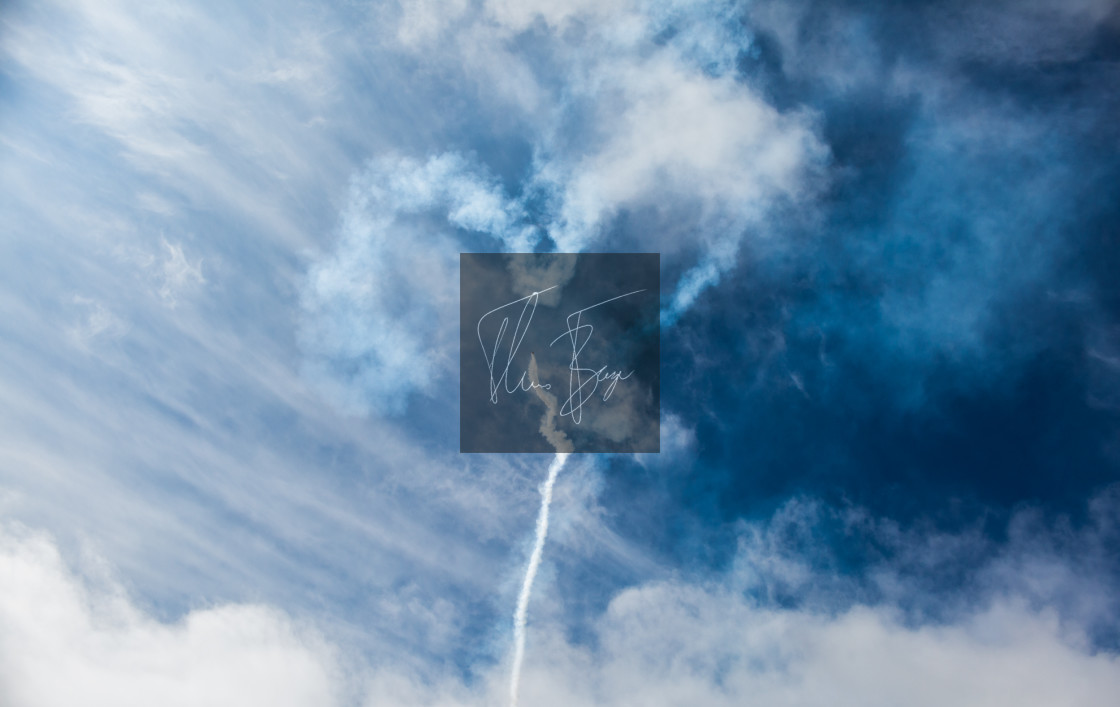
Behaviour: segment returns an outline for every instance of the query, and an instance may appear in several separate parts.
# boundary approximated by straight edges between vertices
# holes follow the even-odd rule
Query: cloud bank
[[[915,575],[912,560],[936,557],[929,549],[941,546],[943,563],[957,562],[981,541],[979,537],[902,533],[856,509],[836,511],[797,501],[763,524],[742,527],[737,567],[721,577],[651,581],[616,594],[596,621],[592,639],[572,642],[553,608],[565,599],[547,585],[545,606],[535,620],[520,688],[526,705],[739,704],[748,699],[775,705],[946,705],[1109,705],[1120,686],[1120,661],[1113,652],[1094,650],[1091,631],[1115,619],[1114,606],[1095,616],[1071,611],[1061,584],[1105,579],[1084,573],[1085,561],[1115,540],[1115,492],[1095,500],[1097,522],[1071,536],[1025,512],[1012,523],[1016,543],[979,564],[986,579],[940,593],[906,582]],[[485,705],[504,701],[506,663],[481,668],[468,683],[446,673],[422,681],[406,671],[355,662],[308,624],[265,605],[231,604],[194,610],[170,625],[154,618],[125,592],[102,562],[78,571],[65,565],[50,538],[8,523],[0,541],[0,566],[7,579],[0,592],[2,694],[10,704],[33,707],[73,704],[162,704],[403,705]],[[873,583],[898,590],[883,601],[863,602],[836,570],[813,565],[796,545],[797,532],[810,532],[836,517],[871,531],[883,545],[910,550],[868,574]],[[955,605],[947,615],[918,619],[905,601],[916,593]],[[757,589],[783,583],[789,595],[777,605]],[[1066,543],[1084,549],[1074,556],[1053,551]],[[1033,568],[1028,572],[1006,570],[1017,562]]]

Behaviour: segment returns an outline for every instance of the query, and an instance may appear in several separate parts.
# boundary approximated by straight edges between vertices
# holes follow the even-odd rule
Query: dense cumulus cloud
[[[1112,1],[707,1],[275,3],[266,11],[228,3],[56,2],[8,4],[0,28],[0,398],[0,701],[19,707],[70,704],[493,704],[506,701],[513,609],[526,559],[538,557],[520,689],[524,704],[1110,704],[1120,687],[1120,569],[1116,556],[1120,450],[1120,247],[1120,13]],[[542,457],[457,455],[458,252],[660,252],[662,346],[660,455],[573,456],[556,479],[547,552],[535,554],[532,535]]]

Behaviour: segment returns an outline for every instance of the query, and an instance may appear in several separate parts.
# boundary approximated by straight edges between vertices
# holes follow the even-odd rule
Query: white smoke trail
[[[521,668],[524,656],[527,613],[532,587],[541,559],[549,522],[549,510],[552,498],[553,487],[558,474],[565,464],[569,454],[565,452],[558,452],[549,467],[547,479],[541,487],[541,505],[536,524],[536,535],[533,549],[528,564],[514,615],[514,651],[510,687],[510,706],[516,707],[517,703]]]

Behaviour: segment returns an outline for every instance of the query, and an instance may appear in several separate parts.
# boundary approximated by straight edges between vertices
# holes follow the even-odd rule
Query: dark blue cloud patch
[[[1087,356],[1087,337],[1115,327],[1117,301],[1108,263],[1115,263],[1117,165],[1113,122],[1113,100],[1100,90],[1113,68],[1104,65],[1111,29],[1077,30],[1062,10],[1041,8],[1036,16],[1058,13],[1067,46],[1054,41],[1027,51],[1038,24],[1009,12],[990,16],[1002,46],[969,45],[956,24],[967,11],[935,5],[870,13],[854,5],[818,15],[806,11],[797,30],[782,37],[763,28],[740,68],[742,80],[763,85],[770,95],[815,108],[832,160],[830,189],[817,204],[818,219],[771,223],[771,233],[748,239],[733,276],[703,295],[668,338],[665,349],[666,404],[696,424],[698,467],[676,477],[670,497],[681,498],[700,516],[726,519],[762,512],[793,492],[854,499],[902,519],[934,515],[955,500],[1004,510],[1026,501],[1074,514],[1087,494],[1118,477],[1110,446],[1118,428],[1114,408],[1089,401],[1089,390],[1107,387],[1110,354]],[[831,63],[810,61],[824,44],[833,49],[845,45]]]

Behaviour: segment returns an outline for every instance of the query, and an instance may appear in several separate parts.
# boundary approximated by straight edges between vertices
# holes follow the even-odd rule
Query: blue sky
[[[528,556],[547,456],[458,454],[458,252],[661,252],[661,454],[573,456],[557,479],[549,536],[529,611],[522,704],[1105,705],[1119,692],[1120,310],[1115,274],[1120,263],[1120,15],[1108,0],[969,2],[516,2],[277,3],[12,2],[0,12],[0,702],[18,707],[67,704],[488,705],[506,702],[514,605]]]

